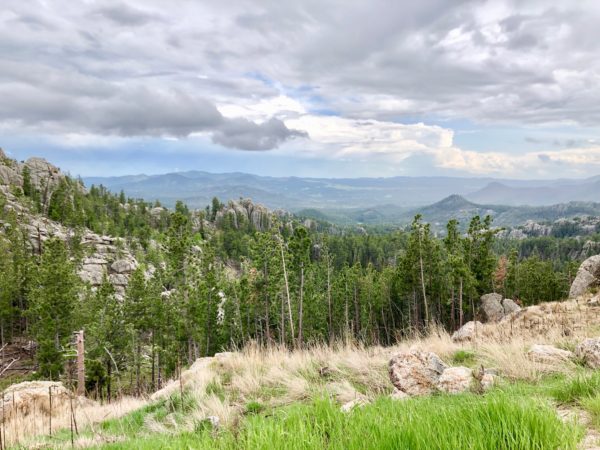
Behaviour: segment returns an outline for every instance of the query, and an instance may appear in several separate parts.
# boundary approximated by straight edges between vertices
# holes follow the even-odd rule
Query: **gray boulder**
[[[570,360],[573,356],[573,353],[569,351],[560,349],[550,345],[534,344],[528,352],[529,358],[537,362],[551,364],[563,362]]]
[[[484,325],[478,321],[469,321],[461,327],[461,328],[454,332],[451,338],[454,342],[463,342],[472,340],[475,336],[477,331]]]
[[[584,361],[587,366],[593,369],[600,369],[600,338],[591,338],[583,341],[576,349],[575,353],[578,357]]]
[[[504,310],[502,303],[503,297],[499,294],[493,293],[489,293],[491,294],[486,294],[481,297],[479,312],[483,322],[497,322],[501,320],[505,315]]]
[[[389,361],[389,374],[391,381],[395,388],[410,396],[414,396],[427,395],[437,391],[437,386],[441,375],[447,367],[435,353],[415,350],[411,350],[397,354]]]
[[[504,312],[505,315],[511,314],[511,313],[520,311],[521,309],[522,308],[511,299],[506,298],[502,300],[502,305]]]
[[[584,294],[591,288],[600,286],[600,255],[595,255],[585,260],[580,266],[577,272],[577,274],[571,286],[569,296],[571,298],[575,298]]]

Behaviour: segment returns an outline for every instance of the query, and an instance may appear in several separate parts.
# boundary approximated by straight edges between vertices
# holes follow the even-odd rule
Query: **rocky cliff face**
[[[15,160],[8,158],[2,149],[0,149],[0,186],[15,187],[23,188],[23,174],[25,169],[29,170],[30,179],[32,186],[41,191],[47,190],[50,191],[56,187],[65,176],[61,173],[60,169],[42,158],[34,157],[30,158],[24,162],[18,162]]]
[[[272,213],[264,206],[259,204],[255,204],[249,199],[241,199],[237,201],[230,201],[222,210],[217,213],[216,219],[217,223],[222,223],[230,216],[235,228],[239,228],[245,223],[250,223],[256,230],[263,231],[268,230],[272,223]]]
[[[65,241],[79,239],[86,256],[83,259],[78,272],[81,279],[96,288],[102,283],[104,276],[113,284],[118,297],[123,297],[131,273],[137,268],[138,264],[132,253],[123,239],[109,236],[102,236],[88,230],[78,233],[42,215],[35,214],[22,204],[14,194],[14,189],[23,187],[23,171],[26,166],[28,170],[32,186],[39,190],[50,192],[59,184],[61,179],[65,177],[57,167],[40,158],[31,158],[23,163],[19,163],[6,157],[0,148],[0,192],[6,199],[4,208],[13,212],[17,215],[18,221],[28,237],[32,252],[40,253],[44,242],[50,238],[55,237]]]

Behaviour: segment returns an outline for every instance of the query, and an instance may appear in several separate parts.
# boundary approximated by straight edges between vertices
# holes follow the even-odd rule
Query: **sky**
[[[276,176],[354,177],[411,175],[489,176],[509,178],[581,178],[600,174],[600,2],[594,0],[492,1],[460,0],[367,0],[255,0],[188,1],[184,0],[3,0],[0,10],[0,147],[16,160],[41,155],[74,175],[98,176],[202,170],[213,172],[237,171]]]

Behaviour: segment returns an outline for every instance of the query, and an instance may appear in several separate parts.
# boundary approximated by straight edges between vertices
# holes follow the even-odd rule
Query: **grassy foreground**
[[[534,344],[545,343],[571,350],[586,337],[598,335],[600,315],[575,301],[531,307],[514,320],[482,326],[476,339],[468,343],[455,343],[444,330],[432,330],[429,335],[401,342],[393,347],[365,347],[349,343],[290,351],[284,348],[248,346],[237,352],[198,360],[176,380],[171,381],[149,399],[125,399],[104,405],[82,403],[76,412],[80,435],[74,437],[76,447],[123,449],[268,449],[365,449],[373,448],[428,449],[561,449],[592,448],[600,443],[600,372],[583,366],[581,360],[540,362],[528,356],[528,351]],[[389,399],[392,390],[387,367],[391,355],[412,348],[433,351],[449,365],[494,368],[499,374],[496,386],[486,394],[437,395],[400,401]],[[53,418],[53,435],[47,436],[48,424],[43,422],[26,433],[21,424],[7,423],[7,447],[30,448],[71,448],[68,409]],[[340,406],[355,401],[369,403],[348,413],[340,412]],[[219,427],[214,430],[210,420],[219,420]]]
[[[337,403],[327,398],[318,399],[308,404],[297,404],[267,413],[249,413],[237,431],[214,431],[208,422],[199,422],[195,431],[177,434],[138,435],[142,417],[121,419],[109,427],[129,435],[126,440],[101,447],[108,449],[278,449],[449,449],[506,449],[510,448],[527,449],[575,449],[584,432],[575,423],[562,423],[549,403],[541,399],[524,398],[498,390],[484,396],[469,394],[453,396],[438,396],[400,401],[383,397],[373,403],[346,413],[341,412]]]

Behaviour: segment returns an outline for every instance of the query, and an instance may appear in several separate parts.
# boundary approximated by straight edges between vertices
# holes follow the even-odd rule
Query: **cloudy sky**
[[[181,0],[3,0],[0,12],[0,146],[16,159],[41,154],[75,175],[111,175],[166,172],[195,169],[215,172],[242,171],[267,175],[331,176],[462,175],[526,178],[584,177],[600,173],[600,1],[408,0],[191,1]]]

